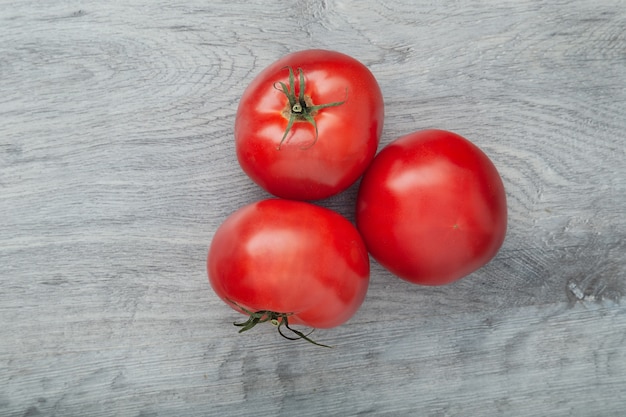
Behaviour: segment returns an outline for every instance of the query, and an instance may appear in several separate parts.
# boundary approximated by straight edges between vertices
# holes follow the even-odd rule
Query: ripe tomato
[[[502,245],[506,233],[507,210],[504,186],[495,166],[479,148],[464,138],[454,133],[440,130],[425,130],[404,136],[396,140],[382,150],[365,173],[358,193],[356,218],[357,226],[372,256],[393,273],[410,282],[426,285],[441,285],[455,281],[475,271],[491,260]]]
[[[259,322],[271,320],[275,324],[300,324],[317,328],[328,328],[338,326],[351,318],[363,302],[369,283],[369,259],[367,250],[356,228],[345,218],[331,210],[303,202],[277,199],[268,199],[245,206],[228,217],[215,233],[208,255],[207,266],[210,284],[218,296],[234,309],[251,317],[244,330]]]
[[[305,50],[288,55],[277,61],[261,72],[245,90],[238,107],[235,124],[235,137],[237,157],[244,172],[255,182],[269,192],[279,197],[300,200],[315,200],[329,197],[346,189],[358,179],[375,156],[383,126],[383,101],[382,94],[375,78],[365,66],[353,58],[337,52],[322,50]]]

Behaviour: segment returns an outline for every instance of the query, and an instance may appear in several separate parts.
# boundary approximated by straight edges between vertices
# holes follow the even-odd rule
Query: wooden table
[[[626,3],[622,0],[528,1],[266,1],[213,0],[85,2],[0,1],[0,415],[5,416],[551,416],[623,416],[626,411],[626,160]],[[316,331],[316,339],[334,346],[332,350],[282,339],[269,325],[239,336],[231,323],[241,317],[220,301],[206,282],[205,257],[214,232],[226,216],[244,204],[269,197],[240,170],[234,154],[233,125],[239,96],[258,71],[288,52],[310,48],[336,49],[364,62],[378,78],[387,106],[381,148],[400,135],[424,128],[450,129],[472,140],[490,156],[503,176],[509,204],[509,230],[501,251],[489,265],[455,284],[443,287],[420,287],[398,280],[372,260],[371,286],[364,304],[354,318],[340,328]],[[357,184],[344,193],[319,203],[352,219]]]

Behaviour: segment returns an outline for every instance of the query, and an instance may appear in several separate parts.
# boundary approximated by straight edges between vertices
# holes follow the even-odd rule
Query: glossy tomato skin
[[[363,302],[369,283],[369,259],[367,250],[356,228],[345,218],[331,210],[303,202],[277,199],[268,199],[245,206],[228,217],[215,233],[209,251],[207,265],[210,284],[218,296],[234,309],[243,312],[238,306],[250,311],[268,311],[293,314],[288,317],[289,324],[300,324],[318,328],[328,328],[338,326],[351,318]]]
[[[347,55],[328,50],[306,50],[287,55],[266,68],[252,81],[243,94],[238,107],[235,124],[235,138],[237,157],[244,172],[256,183],[275,196],[298,200],[316,200],[326,198],[345,190],[359,178],[375,156],[383,126],[384,110],[382,93],[374,76],[363,64]],[[284,110],[290,106],[286,96],[280,89],[280,82],[289,85],[289,66],[295,73],[295,87],[299,91],[298,69],[302,69],[305,79],[305,95],[316,105],[346,101],[342,104],[319,110],[314,116],[317,126],[317,139],[314,126],[307,122],[295,122],[285,140],[281,143],[289,121]]]
[[[364,176],[358,193],[356,219],[358,228],[372,256],[387,269],[407,281],[424,285],[441,285],[453,282],[477,270],[493,258],[504,241],[507,224],[507,209],[505,191],[500,175],[490,159],[475,145],[455,133],[439,130],[424,130],[401,137],[384,148],[377,156]]]

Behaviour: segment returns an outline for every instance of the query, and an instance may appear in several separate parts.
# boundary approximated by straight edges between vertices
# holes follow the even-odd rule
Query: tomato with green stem
[[[486,154],[468,140],[454,133],[441,130],[425,130],[406,135],[392,142],[378,154],[361,181],[357,199],[356,222],[370,253],[381,264],[399,277],[416,284],[439,285],[451,283],[481,268],[495,256],[504,241],[507,224],[507,206],[504,186],[498,171]]]
[[[244,92],[238,107],[235,123],[235,143],[238,160],[243,170],[253,181],[275,196],[298,200],[316,200],[326,198],[345,190],[359,178],[375,156],[382,131],[384,114],[382,93],[374,76],[367,67],[352,57],[335,51],[319,50],[306,50],[287,55],[272,64],[257,75]]]
[[[329,328],[337,326],[349,320],[362,304],[369,284],[369,259],[367,250],[356,228],[346,219],[334,211],[305,202],[279,199],[268,199],[245,206],[230,215],[216,231],[210,246],[207,262],[209,281],[216,294],[232,308],[247,316],[248,320],[240,324],[243,332],[262,322],[272,322],[282,334],[284,329],[291,330],[296,337],[309,340],[307,335],[292,328],[293,323],[316,328]]]

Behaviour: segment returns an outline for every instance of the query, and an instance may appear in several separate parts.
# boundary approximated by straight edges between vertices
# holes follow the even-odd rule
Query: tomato
[[[381,264],[399,277],[416,284],[439,285],[450,283],[475,271],[491,260],[499,250],[505,238],[507,219],[507,210],[504,186],[497,170],[488,157],[475,145],[455,133],[439,130],[426,130],[409,134],[394,141],[382,150],[365,173],[359,188],[357,200],[356,222],[370,253]]]
[[[344,54],[325,50],[305,50],[285,56],[262,71],[245,90],[238,106],[234,132],[238,160],[245,173],[256,183],[275,196],[298,200],[314,200],[326,198],[345,190],[360,177],[375,155],[382,130],[384,113],[382,93],[372,73],[360,62]]]
[[[334,211],[305,202],[277,199],[268,199],[245,206],[228,217],[215,233],[208,254],[207,266],[210,283],[216,294],[232,308],[251,317],[245,326],[251,327],[258,322],[271,321],[275,324],[299,324],[317,328],[331,328],[339,325],[351,318],[363,302],[369,283],[369,258],[367,250],[356,228],[346,219]]]

